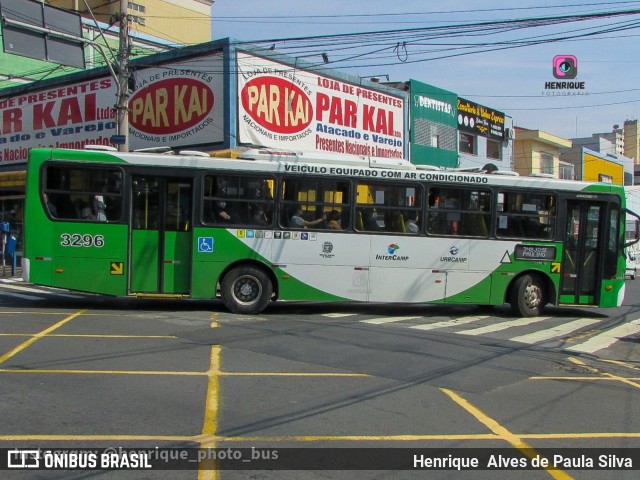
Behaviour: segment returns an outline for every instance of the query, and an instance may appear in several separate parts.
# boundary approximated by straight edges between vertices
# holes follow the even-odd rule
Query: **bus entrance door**
[[[586,201],[568,200],[563,259],[561,272],[560,303],[567,304],[574,304],[593,305],[598,303],[599,287],[602,277],[601,256],[606,245],[604,237],[606,231],[604,227],[606,204]]]
[[[191,250],[192,180],[157,176],[132,176],[132,198],[130,250],[130,293],[165,294],[188,294],[190,290]]]

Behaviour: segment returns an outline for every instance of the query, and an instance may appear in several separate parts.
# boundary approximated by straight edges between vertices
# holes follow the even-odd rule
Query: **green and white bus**
[[[40,285],[115,296],[178,297],[196,299],[221,298],[230,312],[253,314],[263,311],[271,301],[357,302],[496,305],[510,304],[518,316],[537,316],[546,304],[614,307],[622,305],[625,288],[625,247],[638,241],[637,227],[633,239],[625,239],[625,222],[638,217],[625,209],[624,187],[608,184],[422,168],[402,160],[327,155],[320,160],[288,152],[249,149],[235,158],[218,158],[197,151],[174,154],[123,152],[96,150],[33,149],[28,162],[23,270],[25,280]]]

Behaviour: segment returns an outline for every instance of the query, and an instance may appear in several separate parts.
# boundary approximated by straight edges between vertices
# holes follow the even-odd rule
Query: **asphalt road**
[[[11,282],[0,282],[0,449],[111,448],[187,448],[190,455],[219,455],[222,448],[229,455],[260,455],[273,462],[260,470],[218,470],[214,467],[230,463],[191,462],[182,470],[16,470],[0,472],[0,478],[129,479],[267,479],[540,478],[637,478],[640,467],[639,352],[640,281],[629,281],[626,305],[615,310],[551,308],[543,316],[529,321],[511,318],[506,308],[316,304],[301,303],[275,304],[258,317],[227,314],[220,302],[146,301],[73,294]],[[566,453],[554,468],[472,469],[458,472],[451,463],[480,457],[481,462],[530,461]],[[427,467],[418,460],[441,456],[452,470]],[[598,470],[599,462],[624,464],[630,456],[634,469]],[[251,469],[251,461],[233,465]]]

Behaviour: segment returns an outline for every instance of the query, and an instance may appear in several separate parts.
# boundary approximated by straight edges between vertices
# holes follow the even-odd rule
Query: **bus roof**
[[[249,149],[239,154],[236,158],[215,156],[215,152],[210,153],[189,151],[180,152],[176,155],[164,148],[160,154],[156,151],[134,152],[101,151],[90,149],[80,150],[49,149],[40,148],[30,151],[30,158],[37,157],[43,160],[73,160],[164,167],[256,172],[303,174],[383,180],[430,181],[442,183],[523,187],[537,189],[575,191],[587,190],[600,193],[613,192],[623,195],[623,187],[619,185],[600,183],[557,179],[542,175],[527,177],[518,175],[514,172],[500,170],[490,173],[479,171],[468,171],[473,169],[446,169],[430,166],[413,164],[404,159],[391,159],[350,155],[324,154],[320,157],[307,153],[265,149]]]

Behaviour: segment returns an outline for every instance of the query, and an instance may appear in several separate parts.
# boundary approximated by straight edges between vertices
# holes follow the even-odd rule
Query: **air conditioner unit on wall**
[[[515,131],[511,128],[506,128],[505,131],[505,140],[513,140],[515,137]]]

